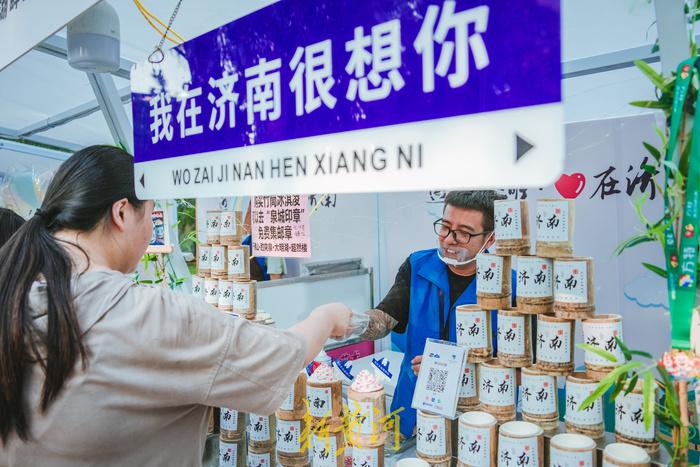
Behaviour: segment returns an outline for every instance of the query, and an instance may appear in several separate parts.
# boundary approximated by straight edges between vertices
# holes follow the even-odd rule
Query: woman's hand
[[[331,303],[329,304],[322,305],[312,311],[312,317],[321,320],[327,320],[330,329],[330,333],[329,337],[334,338],[343,338],[348,334],[352,315],[352,309],[341,303]]]
[[[305,339],[307,344],[306,365],[313,360],[330,337],[344,337],[349,331],[352,312],[350,308],[343,304],[339,303],[330,303],[318,307],[311,312],[307,318],[291,327],[289,330],[300,335]]]

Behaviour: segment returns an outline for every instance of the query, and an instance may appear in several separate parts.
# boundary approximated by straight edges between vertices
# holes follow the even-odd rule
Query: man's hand
[[[422,355],[420,355],[412,359],[411,363],[414,374],[417,376],[420,370],[420,368],[422,360]]]
[[[387,336],[398,323],[393,317],[382,311],[377,309],[373,309],[366,312],[369,320],[367,328],[360,337],[363,340],[377,340]]]

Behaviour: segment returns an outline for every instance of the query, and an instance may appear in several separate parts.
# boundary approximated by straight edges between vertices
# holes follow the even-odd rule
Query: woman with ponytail
[[[346,334],[352,312],[338,303],[313,310],[310,317],[285,331],[252,324],[223,314],[189,295],[174,293],[163,288],[137,285],[126,275],[135,269],[151,238],[153,202],[136,199],[132,157],[112,146],[91,146],[76,153],[62,164],[49,186],[41,208],[3,247],[0,269],[0,466],[200,466],[207,423],[207,406],[223,407],[269,415],[280,405],[300,370],[317,354],[328,337]]]

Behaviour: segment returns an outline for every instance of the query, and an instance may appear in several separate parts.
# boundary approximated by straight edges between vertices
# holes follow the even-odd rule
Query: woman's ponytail
[[[74,271],[70,255],[52,233],[65,229],[89,232],[110,215],[112,204],[116,201],[125,198],[138,207],[143,203],[135,197],[133,179],[133,162],[130,155],[118,148],[109,146],[92,146],[76,153],[61,165],[49,186],[43,203],[37,214],[23,225],[0,250],[0,364],[0,438],[5,445],[13,432],[22,440],[28,439],[30,432],[26,394],[27,380],[33,364],[39,364],[46,375],[41,394],[40,411],[45,411],[60,393],[66,381],[71,376],[78,357],[86,364],[86,351],[81,338],[81,330],[73,304],[71,282]],[[45,282],[47,302],[47,325],[41,330],[35,325],[33,311],[29,304],[29,293],[36,280]]]

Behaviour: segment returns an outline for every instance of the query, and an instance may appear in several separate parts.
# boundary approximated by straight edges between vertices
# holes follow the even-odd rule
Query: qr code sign
[[[426,388],[429,391],[442,394],[445,390],[447,381],[448,371],[435,368],[430,368]]]

